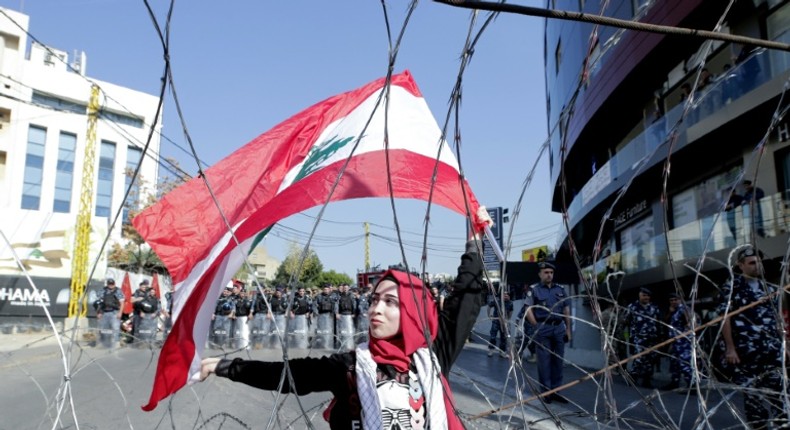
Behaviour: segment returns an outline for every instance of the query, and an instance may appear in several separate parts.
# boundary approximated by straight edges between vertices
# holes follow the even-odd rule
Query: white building
[[[159,124],[153,136],[148,154],[141,156],[158,103],[157,97],[89,77],[86,73],[86,57],[84,53],[70,58],[68,53],[32,42],[28,51],[28,16],[3,8],[10,18],[0,15],[0,229],[12,244],[10,248],[0,239],[0,275],[18,275],[22,273],[11,250],[16,253],[31,276],[70,278],[75,221],[79,210],[88,118],[86,112],[93,82],[100,87],[100,116],[96,131],[92,218],[93,227],[90,262],[94,261],[114,216],[123,205],[125,192],[131,181],[125,173],[142,162],[140,174],[149,186],[142,190],[133,190],[135,195],[150,192],[158,176]],[[125,217],[125,210],[112,232],[105,253],[115,241],[121,241],[121,226]],[[103,279],[107,259],[103,257],[93,279]]]
[[[262,244],[252,250],[248,257],[248,261],[254,270],[255,274],[259,281],[263,280],[270,281],[274,280],[277,271],[281,263],[280,261],[268,254],[267,249]]]

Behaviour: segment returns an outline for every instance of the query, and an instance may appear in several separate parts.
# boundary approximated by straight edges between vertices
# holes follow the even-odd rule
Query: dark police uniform
[[[333,312],[334,304],[331,294],[324,294],[323,292],[318,295],[314,301],[314,314],[320,314],[329,313]]]
[[[350,350],[354,348],[354,336],[355,332],[354,323],[354,314],[356,306],[356,301],[352,293],[347,291],[340,294],[337,304],[337,313],[339,317],[336,322],[336,330],[338,343],[338,347],[342,350]]]
[[[220,347],[224,347],[227,342],[231,331],[231,322],[230,318],[235,311],[236,307],[235,298],[231,295],[221,295],[218,300],[215,309],[214,328],[215,344]]]
[[[502,353],[507,352],[507,339],[505,329],[502,324],[504,319],[506,325],[513,311],[513,302],[509,299],[504,302],[504,311],[502,316],[500,319],[500,307],[497,301],[495,300],[490,301],[488,305],[492,310],[492,321],[489,335],[490,335],[489,343],[488,347],[489,351],[493,351],[497,345],[497,334],[499,334],[499,348]]]
[[[120,333],[120,321],[118,317],[118,312],[121,312],[121,302],[125,300],[124,294],[116,287],[112,289],[105,286],[99,294],[99,298],[94,304],[96,311],[101,314],[99,321],[99,327],[100,339],[103,346],[109,348],[114,346],[119,341]]]
[[[272,315],[272,320],[270,321],[269,332],[268,347],[273,348],[280,345],[280,341],[278,337],[278,333],[285,338],[287,337],[286,332],[286,312],[288,305],[288,297],[281,293],[280,297],[273,295],[270,300],[270,304]],[[281,292],[283,290],[277,290]]]
[[[270,297],[266,297],[264,301],[264,296],[257,292],[256,292],[253,298],[251,312],[253,313],[252,332],[251,340],[254,348],[258,349],[263,345],[263,336],[269,333],[269,326],[267,318],[268,310],[266,301],[270,301]]]
[[[555,283],[548,285],[539,282],[530,292],[527,299],[537,323],[535,330],[534,339],[536,346],[538,376],[542,391],[548,391],[562,385],[564,348],[566,337],[566,326],[564,310],[570,306],[566,292],[564,287]]]
[[[236,310],[235,311],[235,318],[233,321],[233,334],[235,341],[234,347],[238,349],[248,347],[249,335],[248,316],[251,312],[252,302],[246,295],[239,294],[231,296],[234,297]]]
[[[782,341],[777,326],[777,307],[776,300],[768,300],[739,314],[729,317],[734,346],[741,362],[734,369],[733,382],[748,388],[743,394],[745,411],[748,422],[757,427],[766,423],[770,417],[784,419],[783,405],[779,395],[782,391]],[[776,289],[757,279],[748,279],[742,275],[738,275],[729,283],[722,286],[720,303],[718,315],[723,315],[755,302],[772,293]],[[766,395],[765,391],[776,393]],[[764,402],[768,403],[768,408],[764,407]]]
[[[344,293],[340,294],[338,302],[338,313],[341,315],[354,315],[356,308],[356,302],[354,297],[349,291]]]
[[[670,386],[671,388],[675,388],[681,385],[684,376],[687,386],[693,382],[692,353],[692,339],[690,334],[685,336],[677,338],[671,345],[670,350],[672,356],[670,362],[670,371],[672,380]],[[690,326],[689,321],[689,309],[681,302],[670,316],[669,322],[670,328],[670,337],[675,337],[689,330]]]
[[[634,353],[638,354],[647,349],[653,346],[658,342],[659,330],[659,322],[661,319],[661,314],[659,309],[655,304],[651,303],[643,306],[638,300],[627,306],[627,321],[629,325],[630,341],[634,348]],[[634,359],[631,373],[635,380],[642,380],[641,385],[645,387],[652,387],[651,381],[654,369],[654,364],[657,357],[657,352],[653,351]]]
[[[155,319],[160,308],[160,304],[152,288],[138,288],[132,295],[133,298],[141,298],[142,300],[135,303],[133,309],[134,315],[133,334],[136,341],[151,342],[154,338],[158,329]]]
[[[330,349],[334,347],[334,319],[335,303],[330,292],[328,295],[323,292],[318,294],[313,302],[314,308],[313,312],[316,316],[316,331],[313,346],[320,349]]]
[[[292,310],[293,314],[293,318],[289,319],[288,327],[289,341],[289,345],[294,348],[304,349],[308,347],[308,324],[307,317],[313,308],[309,297],[305,294],[300,294],[296,292],[293,298]]]

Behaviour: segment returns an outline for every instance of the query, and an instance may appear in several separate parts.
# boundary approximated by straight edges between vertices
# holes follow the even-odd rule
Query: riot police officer
[[[291,340],[290,347],[305,349],[308,345],[308,326],[307,319],[312,309],[312,304],[309,297],[306,294],[304,286],[300,286],[294,296],[290,321],[289,335]]]
[[[562,383],[563,371],[564,344],[570,341],[572,336],[571,330],[569,301],[564,287],[553,282],[555,266],[548,262],[542,262],[538,264],[539,270],[540,283],[534,287],[527,298],[529,305],[526,312],[526,317],[535,330],[534,340],[536,344],[538,377],[543,392],[559,387]],[[562,403],[568,403],[567,399],[557,393],[544,397],[544,401],[549,402],[556,401]]]
[[[234,298],[232,296],[232,288],[226,287],[223,291],[217,302],[214,313],[212,316],[214,335],[214,342],[216,347],[221,348],[225,347],[228,341],[228,338],[231,332],[231,322],[232,318],[235,314],[236,307]]]
[[[278,285],[270,301],[271,310],[267,317],[270,323],[269,347],[274,347],[275,345],[279,345],[278,335],[285,337],[286,335],[286,312],[288,305],[288,300],[284,294],[284,287]]]
[[[512,316],[513,308],[513,304],[508,293],[504,293],[502,302],[498,304],[495,297],[488,304],[488,316],[491,320],[490,337],[488,347],[488,357],[493,356],[494,350],[498,347],[500,351],[500,356],[506,359],[508,350],[506,329],[508,322]],[[497,346],[497,335],[499,335],[499,343]]]
[[[775,290],[762,279],[763,271],[760,255],[753,247],[747,246],[737,254],[737,264],[741,274],[734,277],[732,281],[722,286],[719,313],[725,316],[722,327],[722,334],[725,344],[725,360],[728,365],[734,366],[734,382],[747,388],[743,393],[745,414],[748,422],[755,428],[765,428],[772,421],[780,426],[787,418],[783,406],[781,395],[783,385],[782,378],[782,340],[777,327],[777,301],[764,299]],[[727,317],[729,313],[762,300],[761,303],[736,315]]]
[[[337,330],[339,346],[340,350],[350,350],[354,348],[354,316],[356,309],[356,301],[353,295],[349,290],[349,284],[342,284],[340,287],[340,293],[337,305],[336,317],[337,323]]]
[[[267,302],[270,302],[271,298],[268,288],[265,288],[262,296],[258,290],[254,290],[250,315],[252,315],[252,332],[251,341],[254,349],[258,349],[262,348],[264,336],[268,335],[270,330],[269,326],[268,309]]]
[[[116,346],[119,340],[120,330],[120,322],[122,318],[121,312],[125,299],[124,295],[117,287],[113,278],[106,279],[106,286],[99,292],[97,301],[93,303],[96,310],[99,329],[99,335],[102,346],[109,348]]]
[[[157,318],[160,308],[160,304],[148,280],[145,279],[140,282],[138,289],[132,295],[131,302],[134,306],[133,334],[135,341],[143,342],[144,345],[153,341],[158,330]]]
[[[687,388],[693,381],[693,371],[691,363],[692,357],[692,343],[690,335],[678,338],[670,345],[670,363],[671,383],[661,388],[670,390],[682,387]],[[679,294],[672,292],[669,298],[668,322],[670,329],[670,337],[673,338],[689,330],[691,325],[688,311]],[[682,381],[685,377],[685,383]]]
[[[652,291],[644,287],[640,289],[638,300],[627,306],[626,313],[626,321],[629,326],[630,340],[636,355],[658,344],[659,330],[660,312],[658,307],[651,302]],[[653,351],[634,359],[631,374],[637,384],[646,388],[652,388],[652,380],[657,353]]]
[[[332,297],[330,284],[325,284],[322,292],[318,294],[313,302],[313,313],[316,317],[317,321],[316,326],[316,330],[313,344],[315,348],[322,348],[331,349],[333,346],[333,332],[335,308],[335,303]]]
[[[247,294],[245,284],[237,279],[234,283],[234,296],[236,308],[235,315],[233,322],[234,330],[235,346],[237,349],[248,348],[249,344],[250,331],[249,326],[249,321],[251,313],[252,303]]]

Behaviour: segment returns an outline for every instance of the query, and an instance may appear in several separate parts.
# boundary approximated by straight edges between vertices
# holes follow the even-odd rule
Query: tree
[[[118,243],[113,244],[108,255],[108,265],[132,272],[145,273],[152,273],[154,272],[166,274],[168,273],[164,265],[153,250],[145,244],[138,244],[130,241],[124,246]]]
[[[352,284],[353,282],[351,277],[344,273],[338,273],[334,270],[330,270],[328,271],[322,272],[318,279],[318,286],[322,286],[328,283],[335,285],[344,284]]]
[[[275,276],[275,283],[280,284],[288,284],[296,272],[299,268],[303,252],[303,248],[295,243],[290,243],[288,254],[279,267]],[[318,285],[319,276],[322,274],[323,266],[319,258],[313,249],[308,249],[306,256],[302,265],[301,270],[295,280],[307,287],[312,287]]]

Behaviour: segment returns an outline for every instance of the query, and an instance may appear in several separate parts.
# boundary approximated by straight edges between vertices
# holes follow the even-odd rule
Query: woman
[[[452,397],[446,378],[452,365],[458,356],[477,318],[485,293],[481,276],[483,264],[477,249],[479,241],[470,240],[462,259],[452,294],[446,299],[443,311],[438,312],[429,292],[418,277],[398,270],[389,270],[374,288],[368,313],[370,323],[368,343],[358,344],[356,350],[318,358],[293,359],[289,361],[293,386],[287,377],[280,391],[299,395],[330,390],[335,396],[324,416],[332,429],[359,428],[359,422],[366,429],[463,428],[453,408]],[[268,362],[207,358],[202,361],[201,378],[205,379],[211,373],[266,390],[277,390],[284,366],[283,362]],[[493,224],[485,209],[477,213],[478,225]]]

